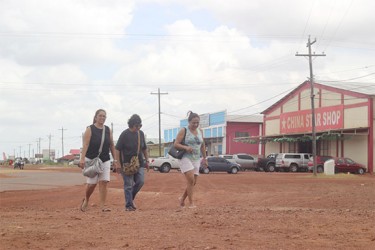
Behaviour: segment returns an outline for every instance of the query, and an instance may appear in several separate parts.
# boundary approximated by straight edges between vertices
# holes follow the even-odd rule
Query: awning
[[[232,141],[252,144],[264,144],[268,142],[303,142],[312,141],[312,134],[290,134],[288,135],[284,135],[262,136],[240,137],[235,137]],[[356,129],[352,129],[336,131],[330,131],[322,133],[316,133],[316,140],[345,140],[350,139],[352,136],[363,135],[361,136],[370,134],[368,128],[360,128]]]

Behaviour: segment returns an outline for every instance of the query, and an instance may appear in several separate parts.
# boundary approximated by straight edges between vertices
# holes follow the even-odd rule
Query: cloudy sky
[[[37,142],[40,138],[42,149],[55,148],[57,157],[62,156],[62,130],[64,134],[64,154],[81,146],[81,138],[86,126],[91,124],[95,111],[103,107],[107,112],[107,126],[113,124],[114,138],[117,139],[132,114],[137,112],[143,119],[143,130],[149,138],[158,138],[158,89],[165,94],[161,96],[161,130],[179,126],[179,119],[185,118],[188,109],[201,114],[225,110],[230,115],[246,115],[259,114],[309,77],[309,67],[307,58],[295,56],[296,52],[307,53],[306,43],[309,35],[317,41],[311,49],[319,54],[324,52],[327,56],[314,58],[314,74],[317,82],[341,83],[351,81],[358,85],[368,86],[375,84],[375,2],[368,0],[230,0],[177,0],[0,0],[0,153],[27,157],[37,151]]]

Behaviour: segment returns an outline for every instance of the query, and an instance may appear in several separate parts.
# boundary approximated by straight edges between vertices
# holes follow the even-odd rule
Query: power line
[[[352,78],[343,80],[321,80],[319,81],[330,82],[345,82],[349,81],[363,78],[373,75],[375,75],[375,71],[374,73],[370,73],[362,76]]]
[[[351,0],[351,1],[347,8],[338,25],[333,33],[333,34],[327,44],[324,50],[322,51],[326,51],[327,49],[330,45],[333,39],[336,35],[337,32],[341,26],[341,25],[349,10],[353,2],[353,0]]]

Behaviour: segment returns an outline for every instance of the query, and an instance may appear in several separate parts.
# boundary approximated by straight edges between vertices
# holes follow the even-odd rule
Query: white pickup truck
[[[159,171],[162,173],[167,173],[172,169],[180,170],[179,164],[179,160],[172,157],[168,155],[169,156],[164,157],[160,157],[152,159],[150,163],[149,162],[149,167],[154,169],[155,171]]]

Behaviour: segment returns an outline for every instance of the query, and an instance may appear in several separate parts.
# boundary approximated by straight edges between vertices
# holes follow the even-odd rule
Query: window
[[[287,159],[300,159],[301,158],[300,155],[296,154],[286,154],[285,157]]]
[[[247,132],[235,132],[235,136],[236,138],[239,137],[249,137],[249,133]]]
[[[217,137],[217,128],[212,128],[212,137]]]
[[[231,155],[223,155],[222,157],[225,159],[233,159],[233,156]]]
[[[218,129],[218,137],[222,137],[223,135],[223,129],[224,128],[220,127]]]
[[[204,137],[206,138],[210,138],[211,136],[211,129],[204,129]]]
[[[356,163],[352,160],[348,158],[345,158],[346,162],[349,164],[354,164]]]
[[[329,142],[324,140],[320,142],[320,154],[323,155],[329,155],[328,148],[329,150]]]
[[[238,155],[238,158],[241,159],[250,160],[254,160],[254,158],[252,156],[248,155]]]

